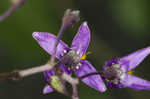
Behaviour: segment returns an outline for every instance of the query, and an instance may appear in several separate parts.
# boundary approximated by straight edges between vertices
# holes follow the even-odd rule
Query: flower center
[[[105,81],[110,82],[114,84],[119,84],[120,82],[121,77],[124,75],[124,71],[120,68],[120,64],[116,64],[112,63],[112,65],[105,68],[103,72],[103,77],[107,80]]]
[[[68,68],[74,70],[74,69],[78,69],[80,65],[80,57],[76,52],[76,50],[75,52],[72,48],[69,52],[60,59],[61,63],[65,65],[66,66],[68,66]]]

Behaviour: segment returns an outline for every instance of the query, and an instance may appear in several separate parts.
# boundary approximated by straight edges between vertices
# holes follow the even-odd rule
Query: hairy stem
[[[60,29],[56,38],[56,40],[53,51],[54,51],[51,57],[50,63],[51,62],[52,64],[55,60],[56,53],[57,49],[57,47],[61,38],[63,34],[65,29],[63,25],[62,25]]]
[[[62,79],[73,85],[75,85],[79,83],[79,80],[76,78],[74,78],[69,75],[65,73],[64,72],[61,76]]]
[[[73,92],[72,97],[72,99],[79,99],[78,94],[78,90],[77,86],[79,83],[79,79],[71,77],[71,76],[65,73],[64,72],[61,76],[62,79],[66,81],[72,85]]]
[[[79,99],[78,92],[77,84],[73,84],[75,85],[72,85],[73,89],[73,92],[72,99]]]
[[[0,81],[5,81],[14,80],[18,80],[24,77],[28,76],[42,72],[53,69],[54,65],[52,65],[48,63],[47,64],[35,67],[23,70],[13,71],[15,72],[1,73],[0,76]]]
[[[21,78],[22,77],[23,77],[31,75],[42,72],[53,69],[54,65],[48,64],[44,64],[46,65],[43,65],[31,68],[23,70],[18,71]]]

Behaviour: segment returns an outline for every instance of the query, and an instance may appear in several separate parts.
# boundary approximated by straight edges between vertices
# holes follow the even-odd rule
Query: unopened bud
[[[79,10],[75,10],[67,9],[64,15],[63,20],[63,26],[66,27],[66,28],[75,24],[80,20],[80,14],[79,16],[80,11]]]
[[[18,5],[19,6],[23,5],[26,0],[11,0],[11,3],[14,5]]]
[[[19,3],[21,0],[11,0],[12,4],[14,4],[14,5]]]
[[[50,85],[57,91],[64,94],[65,93],[65,89],[64,91],[65,87],[62,82],[58,76],[51,76]]]

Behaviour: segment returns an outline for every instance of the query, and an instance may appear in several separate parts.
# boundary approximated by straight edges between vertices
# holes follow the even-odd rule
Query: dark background
[[[65,10],[68,8],[75,9],[79,9],[81,12],[81,19],[80,23],[86,20],[92,32],[91,33],[92,36],[90,45],[88,51],[92,52],[87,58],[99,71],[106,61],[116,56],[121,57],[137,50],[138,49],[150,46],[150,14],[149,12],[150,8],[149,4],[150,4],[149,0],[28,0],[23,7],[19,9],[10,16],[7,19],[0,23],[0,72],[8,72],[14,70],[23,69],[32,67],[43,64],[49,59],[49,55],[42,49],[32,37],[32,33],[36,31],[47,32],[57,34],[61,23],[61,19]],[[45,95],[42,94],[42,90],[45,84],[43,77],[41,72],[41,74],[34,75],[23,79],[19,81],[15,82],[0,83],[0,99],[64,99],[69,99],[69,98],[57,93],[53,93]],[[108,88],[107,92],[101,93],[80,83],[79,90],[79,95],[81,99],[145,99],[149,99],[150,95],[150,91],[136,91],[129,89],[112,89]],[[150,57],[148,56],[140,66],[134,72],[134,74],[144,78],[145,79],[150,80]],[[72,28],[68,29],[63,37],[63,39],[66,43],[71,44],[71,41],[77,30],[78,24]],[[0,14],[6,11],[11,5],[10,0],[0,0]]]

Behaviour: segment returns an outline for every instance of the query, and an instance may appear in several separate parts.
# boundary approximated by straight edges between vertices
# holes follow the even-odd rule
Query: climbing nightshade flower
[[[102,74],[103,78],[107,83],[108,86],[118,88],[130,88],[136,90],[150,90],[150,82],[141,78],[135,76],[131,74],[131,70],[133,69],[141,63],[144,59],[144,58],[150,54],[150,47],[146,47],[148,48],[141,49],[124,57],[120,58],[115,58],[109,61],[107,61],[103,68]]]
[[[76,76],[79,77],[86,75],[90,73],[97,72],[95,68],[86,60],[85,59],[86,55],[86,51],[88,47],[90,40],[90,31],[88,26],[86,22],[83,22],[79,28],[77,33],[73,40],[70,49],[64,42],[60,40],[60,41],[57,47],[56,54],[56,58],[60,59],[59,60],[59,68],[60,68],[66,72],[66,73],[71,74],[72,74],[72,71],[74,71]],[[51,55],[52,55],[54,46],[56,40],[56,36],[50,33],[34,32],[33,35],[34,39],[37,40],[37,41],[43,49]],[[84,83],[91,87],[96,89],[101,92],[103,92],[107,89],[106,88],[100,76],[101,75],[91,75],[93,76],[89,76],[81,80],[84,82]],[[48,93],[53,91],[53,90],[52,86],[49,85],[49,81],[54,74],[54,71],[50,70],[44,72],[44,76],[47,82],[47,84],[45,88],[44,89],[43,93]]]

